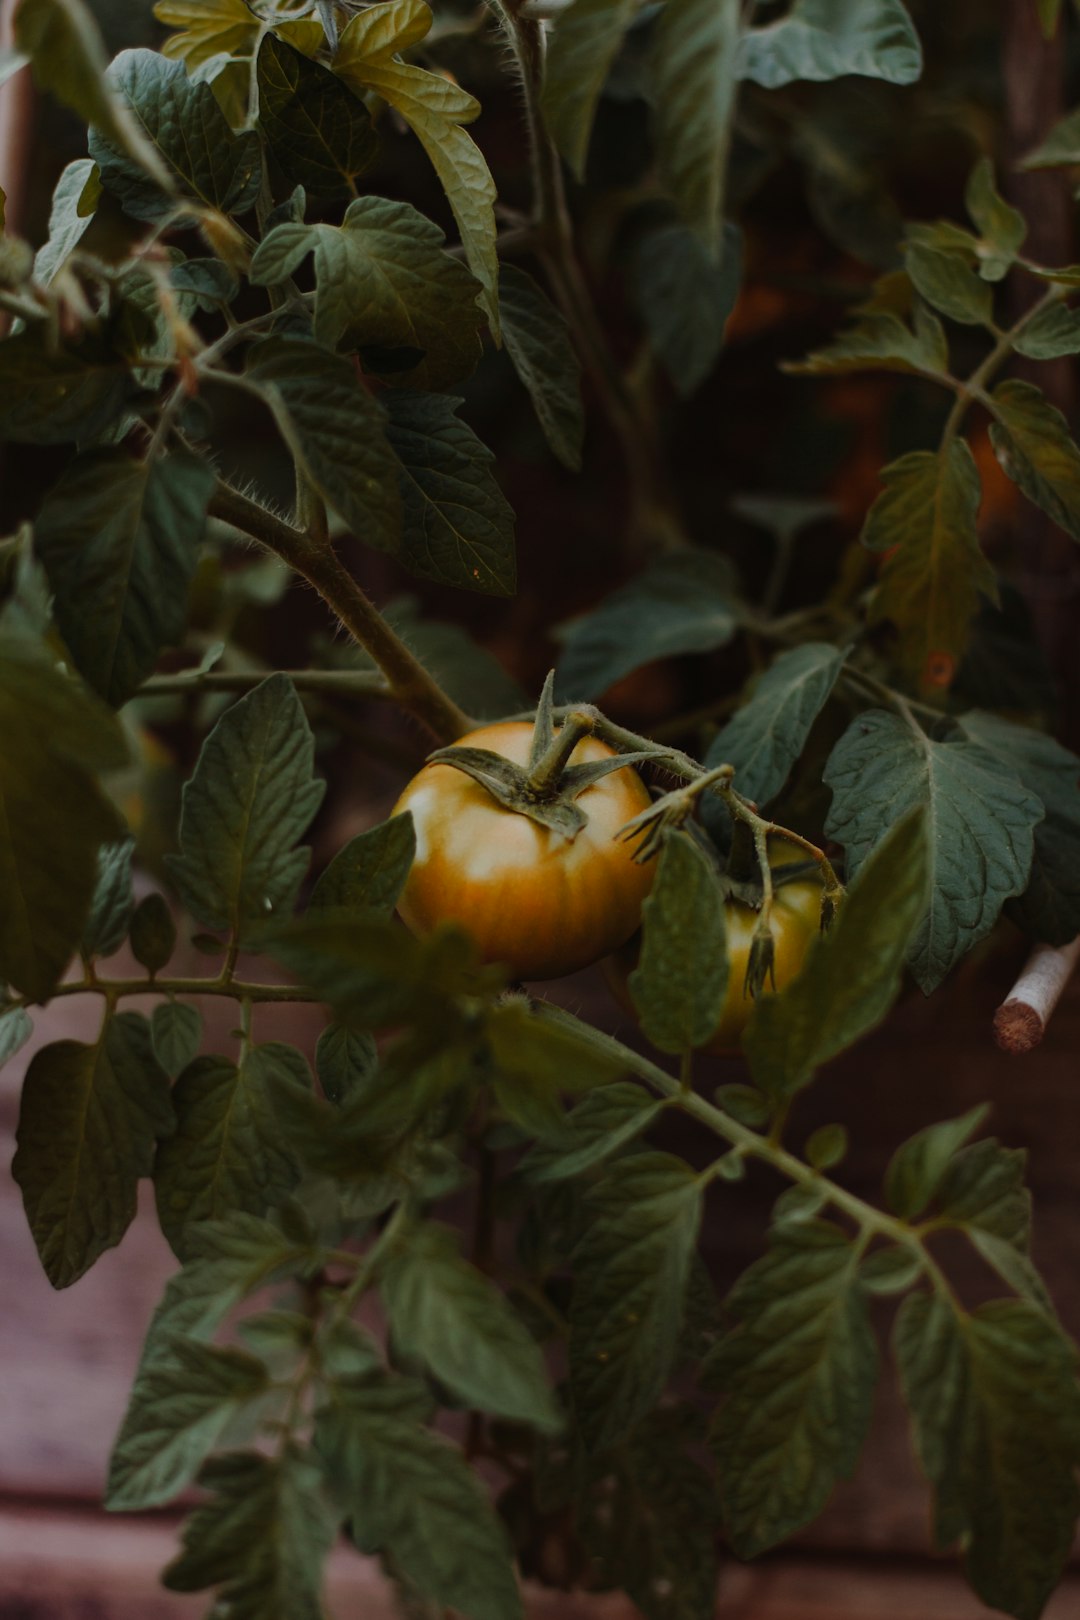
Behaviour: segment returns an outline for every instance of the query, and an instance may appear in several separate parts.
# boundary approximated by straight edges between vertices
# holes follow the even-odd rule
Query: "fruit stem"
[[[526,790],[537,799],[554,798],[563,771],[579,742],[595,731],[595,716],[583,708],[570,713],[555,734],[551,742],[526,778]]]

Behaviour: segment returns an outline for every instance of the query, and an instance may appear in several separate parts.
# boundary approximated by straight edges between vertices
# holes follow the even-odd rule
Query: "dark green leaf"
[[[127,751],[121,730],[111,715],[80,685],[59,672],[39,644],[9,633],[0,652],[0,927],[0,978],[33,1000],[46,1000],[78,945],[97,883],[99,846],[116,840],[120,830],[118,814],[97,786],[94,771],[126,764]]]
[[[598,608],[563,629],[563,652],[557,668],[557,689],[563,702],[596,699],[624,675],[658,658],[715,650],[730,641],[738,625],[738,610],[729,566],[724,558],[707,552],[686,550],[673,553],[647,566],[636,579],[612,593]]]
[[[710,768],[725,762],[736,766],[735,785],[739,792],[760,805],[768,803],[780,791],[805,745],[811,729],[832,690],[844,660],[844,652],[823,643],[807,643],[781,654],[755,685],[749,702],[727,723],[710,746],[705,763]]]
[[[655,26],[653,67],[655,141],[660,175],[686,224],[700,235],[710,255],[719,260],[722,242],[725,182],[735,102],[740,32],[740,0],[667,0]]]
[[[313,779],[314,739],[291,681],[276,673],[226,711],[205,741],[194,774],[184,788],[179,855],[169,858],[170,873],[184,903],[198,921],[213,929],[229,929],[237,938],[268,919],[288,916],[308,865],[309,849],[295,847],[321,801],[325,785]]]
[[[1007,914],[1035,939],[1053,945],[1066,944],[1080,932],[1080,759],[1045,734],[980,711],[968,711],[958,723],[967,737],[1008,765],[1043,802],[1046,817],[1035,826],[1033,859],[1028,887],[1019,898],[1007,902]]]
[[[247,1049],[238,1067],[222,1057],[210,1056],[195,1059],[179,1078],[173,1093],[178,1121],[176,1133],[159,1148],[154,1174],[158,1214],[164,1234],[180,1258],[188,1259],[187,1229],[197,1222],[219,1220],[238,1210],[260,1216],[292,1190],[299,1177],[299,1167],[280,1130],[274,1106],[274,1091],[288,1084],[311,1088],[310,1074],[305,1059],[295,1048],[275,1042]]]
[[[738,75],[772,89],[800,80],[825,81],[852,74],[874,78],[902,86],[918,79],[922,70],[922,49],[906,8],[899,0],[797,0],[787,13],[776,20],[744,32],[739,42]]]
[[[954,438],[944,451],[912,451],[881,471],[885,488],[868,513],[861,539],[870,550],[885,552],[871,609],[871,622],[890,620],[901,634],[901,660],[925,684],[934,684],[934,668],[946,657],[950,672],[956,670],[967,646],[971,624],[978,610],[980,596],[997,603],[995,574],[980,547],[976,521],[981,493],[979,472],[966,440]]]
[[[575,1029],[544,1015],[542,1007],[531,1008],[523,998],[512,998],[495,1007],[488,1016],[487,1035],[493,1061],[501,1077],[512,1085],[560,1094],[584,1092],[610,1081],[626,1069],[620,1058],[594,1048]]]
[[[397,632],[430,672],[466,713],[483,719],[499,717],[529,707],[524,692],[492,654],[480,646],[460,627],[443,621],[420,618],[414,598],[399,598],[385,610],[385,614]]]
[[[198,1008],[188,1003],[169,1000],[160,1003],[154,1008],[151,1018],[152,1039],[155,1055],[162,1068],[171,1078],[180,1075],[197,1056],[202,1036],[202,1018]]]
[[[362,385],[348,359],[325,352],[302,337],[278,337],[261,343],[253,350],[246,375],[254,390],[268,403],[285,444],[318,491],[365,543],[396,553],[399,546],[400,512],[396,461],[386,441],[382,411]]]
[[[571,1306],[570,1379],[577,1424],[588,1449],[599,1451],[615,1444],[651,1410],[662,1392],[678,1354],[688,1274],[697,1239],[703,1200],[702,1183],[689,1166],[668,1154],[651,1152],[629,1156],[613,1164],[586,1196],[591,1221],[573,1256],[574,1290]]]
[[[719,260],[712,254],[696,231],[674,220],[647,231],[636,245],[633,261],[635,298],[653,348],[663,362],[679,395],[687,398],[706,380],[723,346],[726,325],[738,296],[742,274],[742,234],[733,224],[724,223]]]
[[[808,1163],[818,1171],[829,1169],[841,1162],[846,1155],[848,1147],[848,1133],[846,1127],[838,1123],[820,1127],[812,1133],[806,1144],[805,1155]]]
[[[908,243],[905,261],[908,273],[918,292],[937,310],[961,324],[991,326],[993,321],[992,292],[990,286],[979,278],[959,254],[939,252],[917,241]]]
[[[415,836],[411,815],[406,813],[394,817],[356,836],[338,852],[319,878],[311,895],[310,907],[352,909],[388,915],[393,911],[411,867],[415,851]]]
[[[883,310],[868,311],[824,349],[814,352],[801,361],[787,363],[782,369],[793,374],[819,375],[841,374],[865,370],[887,370],[939,376],[948,371],[948,351],[944,330],[936,316],[919,306],[912,328],[895,314]]]
[[[646,1035],[660,1050],[681,1053],[706,1045],[715,1032],[725,1000],[729,974],[723,893],[713,861],[690,834],[676,829],[666,836],[653,888],[644,903],[642,918],[643,934],[639,964],[629,977],[629,989]]]
[[[1031,867],[1034,826],[1042,819],[1043,807],[1015,773],[982,746],[965,739],[937,741],[912,728],[904,718],[873,709],[857,717],[831,753],[823,776],[834,795],[826,826],[828,834],[844,845],[851,873],[857,870],[889,826],[915,805],[927,805],[927,838],[932,854],[929,904],[915,932],[908,959],[919,984],[929,994],[958,959],[991,930],[1004,900],[1024,890]],[[974,848],[981,854],[977,864],[971,859]]]
[[[410,573],[446,584],[496,595],[512,595],[516,587],[514,516],[492,471],[494,456],[455,412],[463,401],[436,394],[389,392],[385,395],[387,441],[397,459],[404,532],[395,553]]]
[[[1080,539],[1080,452],[1071,436],[1066,419],[1034,385],[1010,378],[993,390],[992,407],[995,419],[990,428],[991,440],[1000,465],[1024,494],[1075,539]]]
[[[172,1364],[147,1368],[137,1381],[110,1459],[106,1506],[113,1511],[143,1510],[166,1503],[189,1483],[227,1425],[245,1405],[266,1392],[268,1372],[260,1361],[234,1348],[218,1348],[187,1340],[175,1341]]]
[[[1080,108],[1068,114],[1055,125],[1045,140],[1023,160],[1021,167],[1031,169],[1054,167],[1071,167],[1080,162]]]
[[[217,1585],[223,1589],[214,1607],[234,1620],[324,1620],[320,1592],[323,1564],[334,1537],[335,1519],[327,1499],[317,1459],[290,1444],[273,1458],[254,1453],[232,1453],[210,1460],[200,1473],[199,1483],[215,1494],[194,1512],[183,1527],[181,1553],[166,1569],[161,1579],[168,1590],[187,1592]]]
[[[869,1423],[878,1361],[864,1294],[858,1282],[856,1250],[839,1228],[815,1221],[785,1225],[773,1233],[768,1254],[743,1275],[726,1303],[739,1323],[722,1340],[708,1368],[726,1393],[712,1435],[720,1467],[725,1516],[734,1549],[740,1557],[752,1557],[809,1523],[823,1508],[836,1481],[854,1472]]]
[[[1047,360],[1080,353],[1080,311],[1068,308],[1059,302],[1042,308],[1023,327],[1013,341],[1013,348],[1019,353],[1034,360]]]
[[[769,1123],[772,1111],[767,1098],[751,1086],[731,1082],[716,1089],[715,1100],[719,1107],[741,1123],[756,1129]]]
[[[84,211],[82,199],[96,172],[96,167],[90,158],[74,160],[63,170],[53,192],[47,240],[34,257],[34,275],[36,280],[46,286],[81,240],[89,225],[90,215]]]
[[[168,905],[161,894],[154,893],[145,897],[135,908],[130,927],[130,944],[136,960],[153,975],[168,963],[175,948],[176,930]]]
[[[1031,1197],[1024,1183],[1026,1155],[1022,1150],[1011,1150],[988,1138],[956,1152],[950,1161],[938,1189],[936,1219],[963,1229],[981,1256],[1010,1287],[1052,1316],[1053,1308],[1045,1287],[1030,1259]]]
[[[499,294],[504,344],[520,379],[528,391],[539,422],[553,453],[567,468],[579,471],[585,423],[580,384],[580,366],[565,320],[532,277],[515,265],[504,263],[500,266]]]
[[[903,1302],[893,1340],[921,1463],[935,1489],[935,1538],[940,1548],[962,1539],[967,1577],[983,1602],[1023,1620],[1037,1620],[1058,1581],[1070,1550],[1080,1499],[1075,1475],[1080,1458],[1080,1411],[1075,1352],[1051,1318],[1022,1300],[993,1301],[969,1315],[958,1314],[942,1297],[918,1294]]]
[[[276,161],[290,184],[302,184],[311,196],[333,198],[355,195],[354,180],[372,164],[380,146],[366,104],[337,76],[269,32],[264,36],[258,55],[259,123]]]
[[[522,1161],[521,1170],[534,1182],[550,1182],[573,1178],[615,1156],[642,1134],[664,1109],[664,1104],[633,1083],[617,1082],[601,1086],[589,1093],[574,1107],[565,1122],[565,1134],[555,1141],[537,1143]]]
[[[153,1056],[149,1024],[139,1013],[120,1013],[108,1018],[95,1045],[66,1040],[42,1048],[30,1063],[22,1094],[13,1175],[21,1189],[29,1223],[45,1272],[55,1288],[67,1287],[85,1273],[106,1250],[118,1245],[135,1215],[138,1179],[150,1173],[156,1137],[167,1136],[175,1124],[167,1080]]]
[[[990,159],[984,157],[976,164],[967,184],[965,202],[969,214],[981,237],[977,251],[979,275],[987,282],[1001,281],[1012,265],[1027,234],[1027,227],[1023,216],[999,195],[995,187],[993,165]]]
[[[815,1070],[881,1021],[899,991],[904,961],[913,931],[925,912],[930,852],[924,813],[916,809],[902,816],[865,862],[828,932],[813,943],[800,973],[779,995],[759,997],[743,1042],[757,1083],[776,1102],[786,1099],[807,1083]]]
[[[169,284],[183,298],[190,298],[198,308],[211,313],[219,312],[221,305],[231,303],[238,293],[239,283],[234,270],[221,259],[194,258],[179,261],[170,269]]]
[[[542,107],[546,125],[556,146],[579,180],[583,178],[590,136],[601,91],[636,8],[633,0],[576,0],[559,14],[547,54],[542,95]]]
[[[467,1406],[546,1430],[558,1429],[562,1420],[549,1386],[541,1350],[497,1287],[459,1255],[456,1238],[448,1228],[428,1223],[408,1234],[381,1274],[380,1288],[389,1316],[394,1345],[405,1356],[425,1364],[435,1378]]]
[[[873,1251],[863,1262],[859,1270],[859,1279],[863,1286],[873,1293],[886,1295],[906,1291],[920,1275],[923,1269],[921,1254],[916,1246],[895,1245]]]
[[[316,1415],[316,1444],[337,1497],[354,1524],[357,1538],[366,1550],[382,1551],[396,1570],[423,1596],[460,1611],[471,1620],[517,1620],[522,1612],[507,1537],[479,1481],[457,1449],[419,1423],[426,1406],[422,1390],[407,1381],[366,1382],[341,1389],[333,1403]]]
[[[892,1157],[885,1176],[885,1199],[891,1210],[903,1219],[910,1220],[920,1215],[933,1197],[953,1156],[985,1119],[986,1105],[979,1105],[959,1118],[934,1124],[920,1131],[901,1146]]]
[[[35,544],[49,576],[57,625],[79,670],[95,690],[116,708],[126,701],[153,670],[162,647],[179,642],[186,626],[188,592],[204,528],[206,508],[214,485],[214,470],[204,459],[184,450],[148,463],[135,460],[119,447],[88,451],[72,460],[49,492],[35,527]]]
[[[365,1090],[378,1072],[378,1051],[372,1035],[330,1022],[321,1033],[316,1046],[315,1059],[316,1074],[323,1092],[329,1102],[339,1106],[359,1090]]]
[[[121,357],[109,350],[99,334],[91,334],[77,344],[58,346],[50,342],[46,322],[36,322],[0,343],[0,437],[21,443],[50,444],[93,440],[117,418],[135,389],[130,371]]]
[[[132,838],[113,843],[103,844],[98,852],[98,876],[88,915],[82,931],[81,950],[89,957],[107,957],[118,950],[126,938],[134,910],[131,866],[134,844]]]
[[[252,262],[252,280],[270,285],[290,275],[309,253],[313,253],[316,280],[315,337],[330,349],[344,342],[363,351],[366,369],[383,373],[394,386],[439,389],[463,380],[473,371],[481,355],[480,331],[484,318],[477,304],[478,284],[464,264],[445,250],[443,232],[408,203],[366,196],[351,203],[340,226],[281,224],[262,242]]]
[[[183,64],[148,49],[123,50],[110,65],[106,76],[110,89],[123,98],[142,136],[157,149],[173,188],[201,207],[228,213],[245,213],[254,203],[261,177],[259,138],[253,130],[234,135],[209,86],[189,77]],[[135,219],[155,221],[172,212],[178,203],[104,131],[91,130],[89,149],[100,170],[102,183]]]

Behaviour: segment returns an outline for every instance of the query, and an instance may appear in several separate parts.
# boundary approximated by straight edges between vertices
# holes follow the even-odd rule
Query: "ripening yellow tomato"
[[[774,944],[775,992],[781,991],[799,974],[812,940],[820,930],[822,883],[816,872],[775,888],[770,928]],[[745,977],[758,913],[753,907],[735,899],[725,901],[725,911],[729,973],[725,998],[715,1032],[703,1051],[722,1056],[737,1050],[755,1002],[745,991]],[[605,974],[617,1001],[636,1017],[628,986],[629,975],[636,967],[640,950],[640,936],[635,936],[605,962]],[[805,852],[775,837],[770,842],[770,864],[775,873],[787,865],[805,862]],[[773,994],[773,985],[767,984],[762,994]]]
[[[499,804],[480,783],[450,764],[428,763],[407,786],[393,813],[411,811],[416,835],[416,856],[397,909],[408,927],[425,934],[442,921],[455,921],[472,935],[484,961],[505,963],[515,979],[547,979],[570,974],[609,954],[639,927],[642,903],[652,884],[655,863],[636,865],[626,844],[616,839],[616,832],[651,803],[646,787],[632,766],[609,774],[584,789],[576,801],[587,821],[573,840]],[[491,750],[524,767],[528,763],[534,725],[530,722],[505,722],[483,727],[460,739],[457,746]],[[594,738],[584,738],[570,755],[570,766],[610,757],[615,751]]]

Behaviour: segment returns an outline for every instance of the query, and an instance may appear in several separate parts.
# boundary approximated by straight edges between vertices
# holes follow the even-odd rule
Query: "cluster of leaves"
[[[493,177],[466,127],[481,109],[445,65],[458,25],[416,0],[372,4],[159,0],[164,50],[124,51],[110,64],[82,0],[19,0],[14,54],[89,127],[89,150],[60,175],[44,245],[0,238],[0,436],[69,449],[34,523],[2,543],[0,633],[1,1059],[25,1045],[34,1004],[74,993],[101,999],[97,1039],[41,1045],[26,1072],[14,1170],[46,1275],[69,1287],[126,1234],[144,1176],[180,1266],[153,1320],[109,1475],[110,1506],[143,1510],[204,1487],[165,1583],[180,1591],[216,1588],[230,1614],[263,1620],[318,1616],[323,1561],[338,1532],[382,1560],[408,1614],[443,1605],[480,1620],[511,1620],[521,1609],[513,1562],[542,1576],[549,1524],[582,1585],[625,1590],[648,1620],[705,1620],[712,1612],[719,1536],[748,1558],[806,1526],[860,1457],[879,1369],[871,1298],[903,1293],[892,1344],[942,1547],[961,1546],[974,1590],[1021,1620],[1039,1613],[1066,1559],[1077,1514],[1080,1410],[1075,1358],[1031,1263],[1023,1155],[975,1135],[981,1114],[928,1127],[896,1150],[878,1208],[833,1180],[847,1133],[827,1125],[794,1155],[780,1141],[789,1108],[820,1068],[884,1017],[908,968],[927,992],[1007,914],[1034,938],[1059,943],[1080,932],[1080,761],[1032,723],[1039,705],[988,694],[1000,583],[978,544],[979,472],[961,427],[969,404],[989,412],[994,453],[1027,498],[1080,538],[1080,455],[1061,416],[1031,383],[995,378],[1014,354],[1034,362],[1080,352],[1075,270],[1024,259],[1025,226],[980,160],[966,192],[970,224],[914,225],[838,340],[788,369],[818,377],[881,368],[945,387],[954,399],[938,445],[890,464],[861,538],[883,560],[868,593],[779,619],[774,612],[799,531],[832,511],[818,499],[744,499],[738,515],[772,534],[778,566],[758,604],[728,558],[700,543],[670,549],[562,632],[561,696],[589,701],[656,659],[754,648],[755,679],[703,737],[703,767],[661,747],[657,763],[693,774],[728,761],[743,796],[787,818],[811,786],[810,828],[842,847],[851,893],[791,987],[756,1004],[745,1038],[748,1080],[705,1099],[608,1035],[513,992],[453,931],[415,941],[390,919],[415,852],[408,816],[358,835],[309,884],[305,837],[323,798],[316,742],[345,727],[327,694],[395,696],[420,713],[499,715],[524,706],[514,683],[456,627],[423,621],[406,602],[380,615],[356,592],[331,543],[348,532],[424,580],[501,597],[515,589],[514,517],[456,394],[488,349],[504,345],[552,453],[570,471],[583,460],[582,355],[633,457],[653,445],[637,391],[603,355],[575,259],[558,155],[588,191],[590,141],[619,85],[648,106],[650,181],[629,194],[629,287],[651,352],[684,398],[712,373],[743,275],[732,158],[747,97],[855,75],[900,87],[919,78],[922,48],[902,0],[801,0],[761,15],[733,0],[572,0],[547,32],[518,6],[496,8],[521,75],[537,180],[536,220],[498,231]],[[631,989],[645,1036],[683,1066],[714,1032],[730,976],[719,852],[698,826],[665,835]],[[204,736],[160,870],[169,891],[134,896],[129,756],[152,748],[155,704],[180,696]],[[288,570],[237,561],[238,526],[311,581],[367,650],[317,647],[318,669],[266,677],[234,634],[238,614],[283,592]],[[719,1306],[696,1248],[705,1205],[758,1158],[786,1179],[765,1253]],[[259,405],[296,478],[293,524],[217,471],[235,399]],[[460,244],[410,203],[359,189],[386,152],[416,139],[443,189]],[[1011,1297],[966,1311],[930,1251],[939,1232],[962,1232]],[[264,1002],[316,1002],[330,1013],[313,1053],[255,1035]],[[676,1108],[719,1144],[702,1167],[646,1141]],[[1045,297],[1007,331],[995,321],[994,288],[1014,272],[1045,285]],[[943,318],[988,336],[968,378],[952,376]],[[200,1005],[219,996],[240,1008],[226,1051],[206,1051]],[[1075,115],[1029,161],[1080,162]],[[176,973],[178,912],[212,973]],[[495,1214],[517,1217],[513,1258],[496,1267]],[[454,1233],[463,1198],[477,1211],[471,1259]],[[145,974],[110,979],[100,964],[124,950]],[[158,997],[149,1018],[121,1007],[135,993]],[[494,1504],[472,1461],[507,1481]],[[512,255],[535,258],[552,296]]]

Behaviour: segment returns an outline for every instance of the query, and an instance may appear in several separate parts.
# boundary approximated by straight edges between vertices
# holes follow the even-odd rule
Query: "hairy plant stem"
[[[343,564],[329,542],[319,542],[280,518],[220,479],[209,506],[210,515],[220,518],[266,547],[315,588],[356,643],[367,651],[387,681],[391,696],[423,722],[440,742],[451,743],[472,729],[472,721],[444,691],[384,619]]]
[[[191,995],[224,997],[243,1003],[317,1003],[322,999],[316,993],[291,984],[272,984],[242,981],[224,973],[216,978],[188,977],[165,978],[148,976],[140,979],[109,980],[92,977],[58,985],[50,993],[46,1001],[77,995],[99,994],[112,1004],[120,999],[142,995]],[[6,1006],[33,1006],[26,996],[9,1001]]]
[[[152,676],[139,687],[137,696],[149,697],[206,692],[247,693],[264,681],[270,671],[246,671],[190,670]],[[299,692],[340,697],[359,697],[392,700],[396,695],[381,673],[365,671],[308,669],[283,671]]]
[[[642,1054],[559,1008],[543,1002],[533,1004],[538,1015],[585,1035],[592,1046],[600,1048],[660,1094],[671,1105],[699,1121],[744,1158],[762,1160],[793,1183],[824,1194],[825,1203],[850,1218],[866,1241],[876,1236],[918,1252],[920,1262],[938,1290],[952,1299],[952,1290],[923,1242],[933,1223],[924,1228],[912,1226],[847,1191],[783,1148],[779,1143],[748,1128],[693,1091]]]
[[[519,71],[532,170],[535,217],[531,244],[546,269],[553,294],[570,329],[577,350],[622,450],[631,487],[630,534],[641,550],[663,549],[685,543],[685,535],[673,508],[653,418],[618,369],[599,320],[575,250],[572,222],[567,208],[560,157],[545,126],[541,108],[545,46],[542,22],[523,14],[516,0],[495,0]]]

